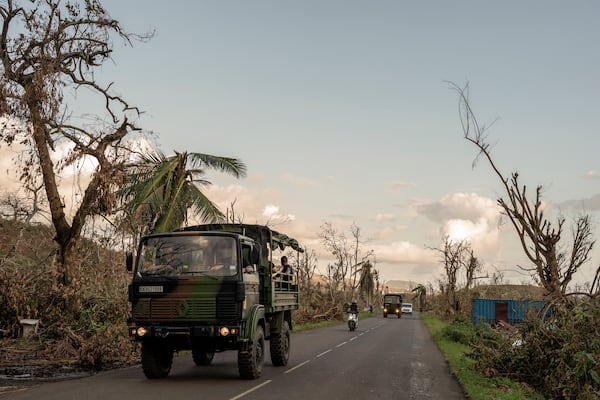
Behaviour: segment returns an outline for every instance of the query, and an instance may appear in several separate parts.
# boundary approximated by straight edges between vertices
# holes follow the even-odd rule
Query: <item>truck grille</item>
[[[191,320],[202,320],[206,321],[221,320],[236,320],[237,316],[237,304],[233,298],[224,298],[218,297],[216,305],[214,299],[201,299],[197,298],[187,299],[159,298],[148,298],[140,299],[133,309],[133,318],[138,321]]]
[[[229,297],[219,297],[217,300],[217,320],[237,320],[237,308],[238,310],[237,304],[233,298]]]

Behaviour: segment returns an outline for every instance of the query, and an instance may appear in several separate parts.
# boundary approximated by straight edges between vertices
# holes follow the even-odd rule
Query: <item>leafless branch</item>
[[[471,107],[469,99],[469,86],[460,87],[454,83],[450,83],[452,89],[458,93],[459,99],[459,112],[464,138],[476,146],[479,152],[477,157],[483,156],[487,161],[503,185],[505,192],[505,197],[500,197],[497,201],[503,212],[510,220],[520,240],[521,246],[525,254],[535,267],[536,276],[540,283],[551,297],[558,298],[564,297],[568,286],[574,275],[584,263],[588,261],[590,252],[596,242],[592,239],[590,217],[586,215],[576,220],[573,232],[572,248],[569,256],[560,248],[565,219],[559,216],[553,225],[544,215],[544,209],[542,201],[542,186],[537,186],[533,200],[527,197],[527,186],[519,184],[519,175],[516,171],[511,174],[510,179],[504,177],[492,158],[489,144],[486,140],[486,127],[479,124]]]

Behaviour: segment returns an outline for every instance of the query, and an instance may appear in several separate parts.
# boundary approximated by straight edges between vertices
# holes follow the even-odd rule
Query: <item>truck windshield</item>
[[[143,242],[139,255],[138,273],[143,276],[156,275],[168,275],[172,276],[185,275],[197,275],[232,276],[238,273],[238,262],[236,242],[233,238],[224,236],[208,236],[170,236],[149,238]]]
[[[396,295],[385,295],[384,298],[384,303],[400,304],[401,302],[400,296]]]

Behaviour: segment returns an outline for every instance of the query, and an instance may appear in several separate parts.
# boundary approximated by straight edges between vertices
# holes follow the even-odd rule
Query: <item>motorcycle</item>
[[[350,331],[354,331],[358,326],[358,314],[356,313],[351,313],[353,312],[349,313],[348,322],[348,326]]]

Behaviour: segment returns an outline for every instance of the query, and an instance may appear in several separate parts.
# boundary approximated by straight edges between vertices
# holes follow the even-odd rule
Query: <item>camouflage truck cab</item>
[[[383,313],[383,318],[387,318],[388,314],[393,314],[397,315],[397,318],[401,318],[401,314],[402,314],[401,310],[402,300],[403,299],[402,294],[384,294]]]
[[[283,278],[274,274],[272,258],[274,249],[284,250],[290,248],[299,252],[303,251],[295,240],[261,225],[225,224],[210,224],[188,227],[169,233],[148,235],[141,239],[135,258],[131,253],[127,258],[127,269],[133,273],[132,282],[129,286],[129,300],[132,305],[132,323],[129,328],[129,334],[136,341],[141,343],[141,358],[143,373],[150,379],[167,377],[170,372],[174,351],[191,350],[194,362],[198,365],[210,365],[216,352],[238,350],[238,368],[241,378],[254,379],[261,375],[264,361],[265,342],[269,341],[272,364],[276,366],[285,366],[289,359],[292,312],[298,308],[298,288],[295,277]]]

